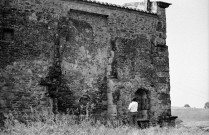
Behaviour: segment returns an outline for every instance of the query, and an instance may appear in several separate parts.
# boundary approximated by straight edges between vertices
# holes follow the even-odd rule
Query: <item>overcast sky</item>
[[[161,0],[165,2],[172,3],[170,7],[166,9],[167,15],[167,44],[169,48],[170,66],[171,93],[171,98],[172,106],[183,106],[188,103],[192,107],[203,108],[206,101],[209,101],[209,53],[209,39],[208,41],[209,33],[209,4],[208,0]],[[142,1],[140,0],[96,0],[121,5],[124,3]]]

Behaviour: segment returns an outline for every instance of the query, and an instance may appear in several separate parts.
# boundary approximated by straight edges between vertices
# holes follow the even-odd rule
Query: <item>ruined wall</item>
[[[83,12],[75,10],[71,10],[69,13],[70,20],[72,21],[74,28],[71,32],[70,37],[70,42],[66,47],[66,48],[62,62],[62,68],[64,75],[67,79],[70,87],[74,92],[74,93],[78,100],[83,95],[87,94],[92,95],[91,99],[94,100],[94,112],[99,113],[107,109],[107,104],[104,103],[107,101],[106,94],[106,88],[101,88],[102,83],[105,83],[107,62],[107,56],[110,39],[110,36],[107,31],[107,17],[101,15]]]
[[[165,11],[165,7],[158,7],[158,15],[151,14],[147,14],[142,12],[138,12],[118,9],[114,11],[114,8],[108,9],[104,6],[98,6],[97,4],[93,4],[78,2],[69,2],[69,8],[80,11],[85,11],[89,13],[94,13],[100,15],[107,15],[108,22],[107,26],[107,30],[110,35],[110,42],[107,42],[108,52],[107,77],[110,82],[110,86],[108,86],[108,90],[110,87],[113,95],[114,104],[117,105],[117,113],[122,114],[126,113],[128,103],[130,102],[131,98],[135,96],[135,92],[140,88],[143,88],[150,91],[149,99],[150,101],[150,108],[149,117],[155,119],[159,116],[164,115],[170,115],[170,97],[169,92],[170,88],[169,81],[169,74],[168,51],[166,44],[166,28]],[[80,20],[84,20],[88,22],[92,22],[80,14],[76,14]],[[100,25],[90,23],[94,28]],[[100,39],[100,42],[103,42],[103,39]]]
[[[0,98],[0,107],[1,117],[3,117],[3,113],[7,113],[10,111],[14,111],[21,116],[26,113],[26,114],[32,111],[32,108],[39,110],[45,106],[46,108],[50,106],[48,100],[45,95],[46,89],[38,84],[41,77],[46,76],[49,67],[51,63],[52,49],[52,39],[48,30],[48,28],[41,24],[36,24],[33,22],[31,22],[24,12],[18,12],[15,10],[1,8],[1,13],[0,21],[1,25],[0,27],[1,31],[0,48]]]
[[[114,113],[121,115],[126,115],[128,105],[133,97],[143,89],[147,92],[148,106],[144,107],[147,110],[145,115],[152,119],[156,119],[161,115],[166,116],[170,116],[170,97],[169,92],[170,88],[169,75],[168,51],[165,40],[166,36],[165,6],[158,7],[157,14],[146,13],[144,12],[93,3],[78,1],[66,1],[69,11],[68,15],[69,19],[68,27],[70,30],[66,42],[66,38],[61,38],[61,47],[63,51],[61,66],[63,77],[66,82],[67,89],[60,91],[58,99],[59,111],[65,111],[76,107],[83,96],[88,95],[91,101],[93,113],[106,114],[109,109]],[[53,48],[54,43],[49,27],[39,20],[37,20],[38,16],[31,13],[20,15],[15,13],[17,18],[15,22],[14,33],[14,39],[10,42],[1,41],[2,52],[1,59],[1,93],[1,99],[0,106],[1,111],[10,110],[16,107],[23,110],[28,109],[32,106],[37,107],[49,106],[49,102],[44,94],[47,88],[39,86],[39,80],[47,76],[49,68],[53,60]],[[108,98],[113,101],[107,103]],[[113,108],[108,108],[108,104],[110,104]],[[29,105],[23,107],[20,105]],[[26,102],[32,104],[25,104]]]

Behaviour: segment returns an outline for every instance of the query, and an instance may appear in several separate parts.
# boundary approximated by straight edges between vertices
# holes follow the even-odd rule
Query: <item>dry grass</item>
[[[75,119],[76,118],[69,115],[59,115],[54,118],[54,116],[52,115],[45,115],[41,114],[44,116],[33,116],[36,117],[35,121],[28,121],[27,124],[21,123],[10,116],[8,116],[4,130],[0,131],[0,135],[180,135],[178,134],[185,135],[208,135],[208,132],[204,132],[203,130],[192,128],[182,128],[184,127],[176,128],[165,128],[153,127],[146,129],[139,129],[130,127],[126,125],[114,125],[110,124],[110,122],[105,125],[104,125],[97,121],[96,124],[93,120],[85,119],[78,123]]]
[[[35,123],[29,126],[23,125],[25,124],[16,123],[15,125],[6,130],[6,132],[1,132],[1,135],[180,135],[178,134],[185,135],[205,135],[209,134],[199,129],[194,129],[178,128],[180,129],[174,128],[164,128],[154,127],[147,129],[139,130],[141,129],[131,128],[126,126],[122,126],[115,128],[111,127],[107,127],[103,125],[97,126],[92,126],[87,123],[83,123],[78,125],[67,125],[62,123],[56,124]]]

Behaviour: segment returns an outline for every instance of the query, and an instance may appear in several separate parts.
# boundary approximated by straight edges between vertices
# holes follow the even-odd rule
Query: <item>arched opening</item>
[[[89,95],[82,95],[84,96],[80,97],[79,102],[79,112],[80,110],[79,114],[85,115],[89,115],[86,113],[90,113],[89,112],[90,107],[89,109],[90,105],[91,99]]]
[[[150,102],[149,93],[150,92],[145,89],[139,88],[141,89],[139,89],[135,92],[135,96],[137,100],[138,104],[138,114],[137,119],[140,120],[148,120],[149,118]]]

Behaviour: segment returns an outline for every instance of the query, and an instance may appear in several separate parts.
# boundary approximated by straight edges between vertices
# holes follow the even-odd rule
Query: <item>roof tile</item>
[[[94,0],[80,0],[85,2],[96,3],[97,4],[109,6],[116,7],[123,9],[127,9],[141,12],[152,14],[157,14],[152,12],[151,12],[139,9],[135,8],[125,7],[127,6],[122,6],[115,4],[108,3],[106,2],[102,2]]]

